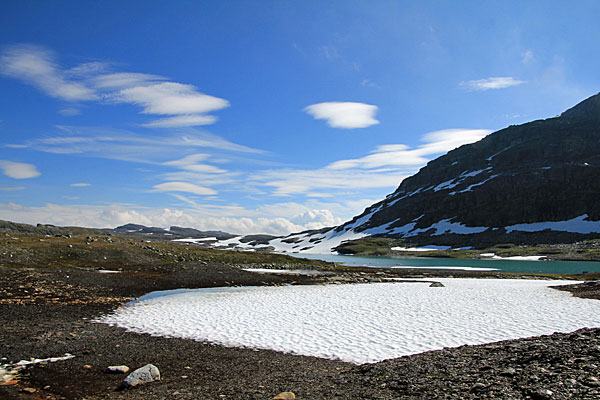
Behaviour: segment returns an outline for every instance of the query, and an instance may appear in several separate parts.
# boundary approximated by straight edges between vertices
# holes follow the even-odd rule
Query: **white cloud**
[[[217,167],[211,165],[205,164],[200,164],[199,162],[207,159],[210,156],[207,154],[193,154],[180,159],[166,162],[163,163],[163,165],[172,166],[188,171],[194,172],[205,173],[226,173],[227,171]]]
[[[34,178],[40,176],[41,174],[33,164],[14,162],[6,160],[0,160],[0,168],[5,175],[11,178],[18,179],[25,179]]]
[[[208,115],[182,115],[178,116],[158,119],[148,123],[142,124],[140,126],[155,128],[182,127],[195,126],[207,125],[215,123],[218,119],[214,116]]]
[[[376,188],[396,188],[404,178],[413,174],[435,155],[444,153],[464,144],[476,142],[492,131],[477,129],[448,129],[428,133],[422,137],[425,144],[413,149],[403,144],[395,144],[379,146],[368,155],[361,158],[336,161],[323,168],[312,170],[301,170],[283,169],[262,171],[249,176],[248,181],[257,185],[274,187],[273,196],[287,196],[299,194],[312,194],[317,193],[321,190],[332,191],[347,190],[360,190]]]
[[[526,81],[518,80],[514,78],[510,77],[492,77],[490,78],[461,82],[460,85],[466,87],[470,90],[477,91],[483,91],[493,89],[501,89],[526,83]]]
[[[195,86],[171,82],[162,82],[144,86],[137,86],[124,89],[115,94],[113,98],[116,101],[137,104],[144,107],[143,113],[169,115],[203,113],[218,110],[229,106],[229,102],[223,99],[197,92]]]
[[[36,87],[50,96],[68,101],[82,101],[99,99],[94,90],[79,82],[70,80],[54,61],[54,57],[53,53],[40,47],[28,45],[21,45],[8,48],[0,57],[0,72],[4,75],[19,79]]]
[[[110,64],[99,62],[84,63],[69,69],[65,69],[56,63],[54,53],[41,47],[26,45],[18,45],[6,49],[0,56],[0,73],[23,81],[39,89],[48,95],[66,101],[98,101],[135,104],[142,107],[142,114],[168,115],[173,116],[155,120],[141,125],[146,127],[159,128],[186,127],[212,124],[216,122],[217,118],[206,113],[229,107],[227,100],[199,92],[195,86],[171,81],[158,75],[130,72],[107,72]],[[63,108],[59,112],[66,116],[76,115],[80,111],[74,108]]]
[[[396,171],[385,173],[365,171],[361,171],[356,169],[340,171],[326,168],[311,170],[298,170],[288,169],[268,170],[259,172],[248,177],[249,182],[257,185],[274,187],[273,196],[288,196],[297,194],[312,193],[316,190],[321,189],[334,190],[357,190],[373,188],[389,188],[396,187],[401,180],[407,175],[401,175]]]
[[[65,108],[61,109],[58,111],[61,115],[66,116],[73,116],[81,114],[79,109],[68,107],[70,108]]]
[[[152,187],[157,191],[162,192],[183,192],[196,194],[201,195],[213,195],[218,193],[212,189],[205,187],[200,186],[186,182],[166,182],[161,184],[159,184]]]
[[[89,183],[73,183],[71,184],[70,185],[70,186],[75,187],[88,187],[92,185]]]
[[[329,222],[325,213],[315,212],[314,221],[309,221],[310,217],[306,218],[307,224],[292,223],[289,219],[278,217],[273,218],[227,217],[215,216],[214,211],[210,213],[199,213],[194,210],[184,210],[173,208],[163,208],[155,209],[136,206],[121,205],[101,206],[47,204],[43,206],[31,207],[13,203],[4,204],[0,203],[0,219],[30,224],[47,223],[63,226],[80,226],[100,228],[110,228],[129,223],[134,223],[167,228],[174,225],[188,227],[193,227],[200,230],[218,230],[236,234],[242,234],[263,233],[275,235],[286,235],[295,232],[323,227],[318,221]]]
[[[20,187],[0,187],[0,191],[8,192],[13,191],[18,191],[23,190],[26,188],[22,186],[18,186]]]
[[[95,87],[104,89],[108,88],[113,89],[120,89],[134,87],[142,85],[150,84],[157,81],[163,81],[167,79],[160,76],[141,73],[133,73],[124,72],[120,73],[112,73],[99,75],[92,78]]]
[[[304,110],[316,119],[322,119],[326,120],[329,126],[335,128],[354,129],[359,128],[363,128],[380,123],[374,118],[379,107],[372,105],[355,102],[324,102],[307,106]]]
[[[155,164],[164,162],[170,158],[181,156],[181,154],[200,149],[209,148],[222,151],[260,154],[264,151],[230,142],[216,135],[192,129],[166,134],[159,137],[155,136],[140,135],[126,130],[122,130],[94,127],[60,126],[62,132],[56,136],[30,140],[21,144],[9,144],[5,146],[12,148],[29,148],[45,152],[59,154],[76,154],[94,157]]]
[[[319,229],[323,227],[330,226],[335,226],[339,225],[344,222],[339,218],[334,217],[331,211],[327,210],[309,210],[294,217],[289,221],[295,224],[303,226],[309,229]]]
[[[478,141],[491,132],[490,130],[474,129],[447,129],[438,131],[431,132],[423,136],[422,140],[426,143],[414,149],[402,144],[386,145],[379,146],[367,156],[357,159],[340,160],[329,165],[327,168],[335,170],[355,168],[369,169],[387,167],[413,166],[425,164],[433,155],[447,152],[462,145]]]

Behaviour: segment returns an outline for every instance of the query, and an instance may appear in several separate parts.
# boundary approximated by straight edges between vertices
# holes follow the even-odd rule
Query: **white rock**
[[[122,384],[123,386],[128,387],[133,387],[138,385],[160,380],[160,373],[158,368],[152,364],[148,364],[134,371],[126,377]]]
[[[118,366],[108,366],[105,372],[107,373],[116,374],[124,374],[128,372],[129,372],[130,368],[128,366],[124,365],[120,365]]]

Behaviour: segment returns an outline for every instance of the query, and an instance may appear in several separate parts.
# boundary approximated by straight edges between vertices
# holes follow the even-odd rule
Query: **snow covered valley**
[[[584,327],[600,327],[600,309],[596,300],[575,298],[568,294],[548,287],[575,282],[519,279],[439,279],[445,287],[430,287],[430,282],[397,282],[369,284],[222,288],[187,290],[160,296],[148,296],[96,321],[138,332],[161,336],[185,338],[228,346],[257,348],[341,360],[358,364],[374,362],[406,355],[467,344],[481,344],[495,341],[571,331]]]

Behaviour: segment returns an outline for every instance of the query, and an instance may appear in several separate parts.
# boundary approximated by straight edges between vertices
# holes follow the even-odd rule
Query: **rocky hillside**
[[[584,101],[557,117],[509,127],[493,133],[478,142],[460,147],[430,162],[415,175],[404,180],[397,190],[336,230],[407,238],[412,237],[419,242],[432,242],[452,244],[468,241],[467,236],[499,242],[528,237],[535,241],[542,238],[553,241],[579,240],[582,235],[598,236],[600,229],[600,93]]]

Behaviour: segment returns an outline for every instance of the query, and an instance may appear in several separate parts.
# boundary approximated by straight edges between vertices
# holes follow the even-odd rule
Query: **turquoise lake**
[[[385,268],[403,267],[441,269],[476,269],[495,270],[507,272],[532,273],[545,273],[578,274],[585,272],[600,272],[600,262],[572,261],[532,261],[510,260],[463,259],[423,257],[370,257],[322,254],[289,254],[299,258],[318,259],[326,261],[339,263],[348,266],[359,266]]]

